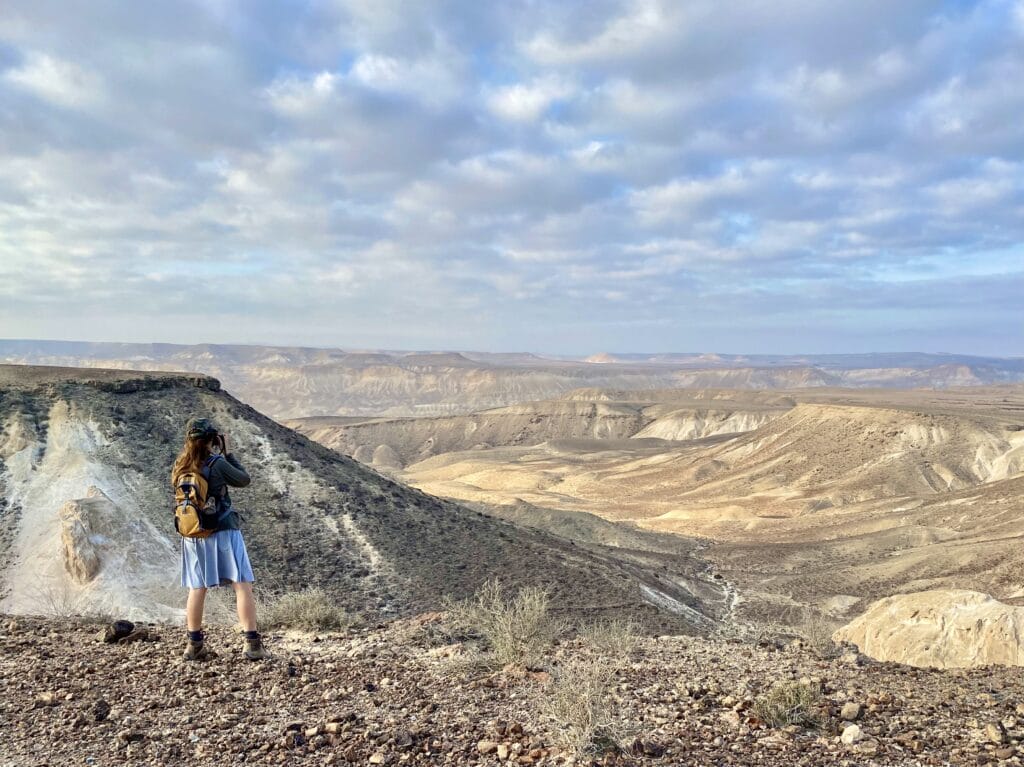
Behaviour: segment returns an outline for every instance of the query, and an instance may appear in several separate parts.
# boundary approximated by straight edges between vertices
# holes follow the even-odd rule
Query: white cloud
[[[305,117],[314,116],[334,98],[340,78],[335,72],[321,71],[309,77],[302,77],[291,75],[274,80],[264,91],[273,109],[282,114],[293,117]]]
[[[427,57],[411,60],[373,53],[364,54],[355,61],[350,70],[351,78],[369,88],[401,94],[434,107],[447,105],[459,98],[465,87],[459,68],[459,57],[450,51],[440,51]]]
[[[547,77],[536,79],[529,83],[519,83],[494,89],[487,96],[488,107],[495,113],[508,120],[530,122],[537,121],[555,101],[566,99],[574,94],[574,87],[559,78]]]
[[[77,109],[99,106],[104,100],[104,89],[102,79],[95,73],[74,63],[40,52],[27,53],[23,64],[4,73],[4,79],[16,87],[30,92],[42,99],[58,106]]]
[[[739,3],[727,14],[713,1],[571,0],[561,3],[490,4],[459,0],[313,0],[301,16],[268,4],[165,6],[114,1],[70,23],[30,0],[9,0],[0,27],[0,137],[0,322],[22,335],[47,335],[35,318],[101,317],[90,333],[111,326],[107,306],[190,322],[166,287],[167,274],[206,268],[238,328],[292,342],[408,344],[477,346],[585,343],[595,332],[626,349],[638,343],[630,328],[659,329],[642,343],[677,348],[691,337],[677,335],[697,314],[769,346],[750,305],[712,301],[706,297],[755,296],[764,317],[791,312],[793,285],[815,285],[819,294],[860,300],[885,291],[850,286],[939,273],[950,284],[985,263],[998,263],[1007,278],[946,323],[1006,312],[1005,285],[1013,283],[1012,255],[1024,238],[1024,143],[1020,1],[938,6],[926,0],[813,3],[808,0]]]
[[[736,200],[759,184],[760,178],[775,170],[771,163],[761,161],[743,165],[732,166],[719,175],[705,178],[676,178],[667,183],[635,191],[629,200],[642,222],[653,223],[669,220],[687,220],[699,214],[710,205]]]
[[[619,58],[661,47],[678,32],[678,26],[669,19],[671,5],[654,0],[633,0],[623,14],[610,19],[602,30],[592,37],[579,41],[572,41],[556,36],[548,30],[541,31],[529,40],[524,47],[526,54],[541,64],[581,64]]]
[[[602,85],[594,94],[599,98],[604,97],[610,110],[629,120],[661,117],[698,104],[699,95],[690,90],[652,86],[640,86],[630,80],[622,78],[613,78]]]

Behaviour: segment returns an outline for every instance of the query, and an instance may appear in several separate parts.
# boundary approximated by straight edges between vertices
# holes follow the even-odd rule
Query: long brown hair
[[[213,441],[210,437],[198,437],[192,438],[186,437],[184,445],[175,462],[171,474],[172,484],[181,475],[187,472],[199,472],[204,462],[210,456]]]

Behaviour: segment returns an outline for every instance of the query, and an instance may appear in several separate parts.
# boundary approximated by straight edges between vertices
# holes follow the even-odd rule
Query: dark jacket
[[[218,498],[218,504],[222,515],[222,519],[216,530],[240,529],[239,514],[232,508],[228,487],[244,487],[250,485],[251,479],[244,468],[231,452],[212,462],[209,472],[207,497]]]

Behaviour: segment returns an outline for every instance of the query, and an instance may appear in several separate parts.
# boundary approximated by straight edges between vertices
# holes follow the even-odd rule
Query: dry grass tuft
[[[448,619],[455,629],[467,631],[481,636],[497,666],[520,663],[528,668],[537,668],[545,654],[566,627],[565,623],[551,615],[548,592],[538,587],[522,587],[514,597],[507,598],[500,583],[490,579],[480,587],[472,599],[447,604]]]
[[[722,640],[739,642],[747,644],[780,646],[798,637],[792,627],[775,620],[762,619],[750,621],[739,621],[735,620],[721,623],[715,627],[714,636]]]
[[[305,591],[297,592],[288,592],[272,597],[263,597],[260,602],[260,624],[268,628],[289,628],[307,631],[318,631],[341,630],[350,626],[352,621],[343,608],[339,607],[323,589],[314,588]]]
[[[636,622],[628,619],[614,619],[599,621],[582,629],[580,635],[587,644],[599,654],[612,659],[623,661],[629,658],[637,646],[639,639]]]
[[[769,692],[758,697],[755,701],[753,709],[755,714],[773,728],[778,728],[794,725],[805,727],[817,727],[821,725],[821,715],[820,708],[822,699],[820,691],[805,683],[795,682],[782,682],[773,686]]]
[[[39,615],[50,616],[61,619],[69,619],[81,615],[84,600],[79,592],[71,589],[63,581],[55,585],[49,584],[37,584],[30,588],[31,597],[37,608],[32,611]]]

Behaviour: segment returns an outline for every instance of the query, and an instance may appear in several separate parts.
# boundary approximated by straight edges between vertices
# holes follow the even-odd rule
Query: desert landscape
[[[0,598],[6,730],[0,744],[16,765],[52,752],[58,765],[82,755],[163,765],[176,760],[337,763],[515,763],[696,764],[969,764],[1020,761],[1016,666],[1024,665],[1024,561],[1019,553],[1024,465],[1024,386],[1013,384],[942,388],[576,389],[558,397],[455,415],[424,417],[313,416],[276,422],[230,395],[208,374],[116,368],[0,365]],[[186,419],[200,411],[222,422],[256,479],[245,492],[245,533],[256,562],[271,660],[242,687],[202,671],[213,727],[185,736],[145,712],[183,707],[189,662],[162,683],[181,613],[165,477]],[[494,632],[533,614],[529,654],[509,654]],[[278,617],[294,599],[319,600],[316,618]],[[214,614],[210,630],[234,664],[231,635]],[[108,644],[113,617],[133,622],[132,632]],[[474,602],[496,581],[509,601]]]
[[[556,400],[528,403],[461,416],[414,419],[296,419],[287,423],[318,441],[430,493],[475,504],[521,522],[552,528],[551,515],[582,513],[642,530],[677,534],[709,542],[701,554],[742,591],[745,610],[757,611],[763,599],[779,608],[809,606],[840,619],[863,610],[867,601],[899,592],[955,586],[972,588],[1012,600],[1024,595],[1024,570],[1016,549],[1021,529],[1020,504],[1024,467],[1024,387],[1004,386],[927,390],[847,390],[830,388],[768,391],[714,390],[616,391],[583,389]]]
[[[1024,763],[1024,87],[1024,0],[934,2],[586,0],[303,0],[299,3],[4,0],[0,6],[0,767],[405,767],[1021,767]]]
[[[211,414],[231,433],[257,479],[247,491],[245,514],[250,550],[263,564],[266,581],[284,589],[323,587],[343,606],[370,619],[437,607],[442,597],[466,597],[491,574],[500,573],[514,583],[580,591],[558,597],[568,610],[636,613],[637,620],[672,621],[685,628],[685,612],[692,611],[698,623],[721,608],[721,587],[711,582],[702,563],[679,558],[678,586],[643,564],[617,562],[599,547],[577,547],[560,538],[515,526],[398,484],[273,422],[221,390],[218,380],[204,376],[0,365],[0,487],[5,535],[0,548],[0,607],[11,613],[45,612],[55,606],[66,612],[113,612],[138,620],[180,617],[175,542],[167,518],[168,471],[188,418],[197,411]],[[680,601],[677,616],[648,607],[637,591],[636,576],[671,602]]]

